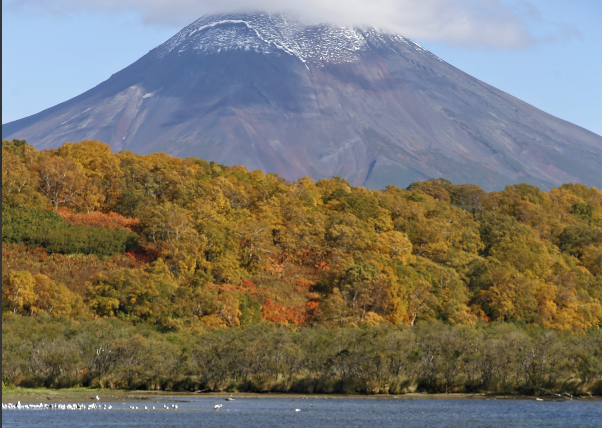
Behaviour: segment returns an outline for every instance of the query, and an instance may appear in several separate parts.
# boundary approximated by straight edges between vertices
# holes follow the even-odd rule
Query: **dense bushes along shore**
[[[593,330],[584,335],[569,335],[535,327],[525,327],[504,323],[495,323],[486,327],[454,327],[438,322],[420,322],[413,328],[395,328],[389,325],[342,328],[304,327],[296,329],[262,325],[202,332],[159,333],[144,323],[136,326],[114,319],[78,322],[42,315],[35,318],[26,318],[8,313],[4,315],[2,330],[2,372],[4,385],[62,387],[81,385],[113,388],[264,392],[271,391],[310,393],[401,393],[414,391],[443,392],[483,392],[543,394],[547,391],[602,395],[602,330]]]

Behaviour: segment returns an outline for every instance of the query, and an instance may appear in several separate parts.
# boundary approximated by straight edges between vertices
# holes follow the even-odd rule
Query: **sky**
[[[475,77],[556,116],[602,135],[602,10],[601,0],[259,0],[2,0],[2,124],[28,116],[67,100],[97,85],[136,60],[205,13],[246,9],[293,12],[309,22],[326,21],[342,25],[373,26],[409,37],[447,62]]]

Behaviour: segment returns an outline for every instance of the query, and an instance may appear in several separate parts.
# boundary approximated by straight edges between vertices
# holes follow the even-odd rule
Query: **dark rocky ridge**
[[[357,185],[380,189],[389,183],[403,187],[414,181],[443,176],[457,183],[475,183],[487,190],[499,189],[510,183],[527,182],[546,189],[567,182],[580,182],[602,188],[602,137],[539,110],[464,73],[405,38],[376,31],[323,26],[306,27],[287,18],[262,14],[232,14],[203,17],[113,77],[79,96],[37,114],[2,126],[3,139],[22,138],[40,149],[56,147],[69,140],[96,139],[109,143],[114,150],[128,149],[140,153],[161,151],[178,156],[191,156],[273,172],[291,180],[307,175],[317,179],[338,175]]]

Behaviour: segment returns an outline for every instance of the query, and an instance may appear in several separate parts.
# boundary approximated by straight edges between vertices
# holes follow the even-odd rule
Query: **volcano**
[[[66,141],[104,140],[116,151],[124,149],[143,154],[160,151],[180,157],[197,157],[228,165],[236,164],[273,173],[290,180],[307,175],[315,179],[340,175],[354,185],[380,189],[391,183],[402,188],[415,181],[443,177],[457,183],[475,183],[489,191],[522,181],[546,189],[568,182],[578,182],[602,188],[602,137],[570,123],[554,117],[464,73],[407,38],[374,29],[304,24],[288,16],[264,13],[207,15],[192,23],[163,44],[92,89],[72,99],[34,115],[2,126],[3,139],[25,139],[40,150],[59,146]]]

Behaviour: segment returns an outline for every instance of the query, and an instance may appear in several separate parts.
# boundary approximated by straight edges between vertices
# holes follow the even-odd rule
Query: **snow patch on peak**
[[[162,58],[174,52],[180,53],[192,50],[201,53],[217,53],[230,50],[244,50],[267,54],[286,54],[293,55],[308,66],[322,66],[327,63],[351,62],[357,59],[359,52],[368,48],[367,35],[358,29],[325,25],[304,25],[289,16],[256,13],[254,14],[224,14],[204,16],[181,31],[155,50],[155,56]]]

